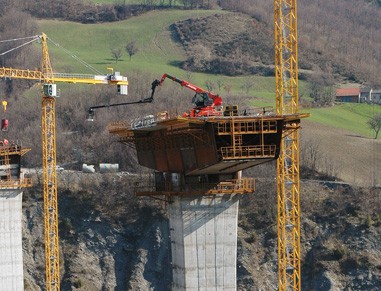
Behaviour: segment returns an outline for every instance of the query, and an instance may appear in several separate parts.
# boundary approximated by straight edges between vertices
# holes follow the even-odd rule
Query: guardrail
[[[274,157],[275,157],[276,151],[276,145],[259,145],[257,146],[239,146],[221,147],[219,150],[223,159],[234,159],[251,158]]]
[[[179,186],[173,186],[173,183],[167,182],[157,183],[153,182],[149,184],[143,184],[137,183],[134,188],[134,191],[137,196],[146,196],[165,195],[169,196],[174,195],[206,195],[229,194],[247,194],[255,192],[255,180],[252,178],[243,178],[241,179],[237,179],[229,180],[217,183],[191,183]]]
[[[30,178],[22,178],[24,179],[8,180],[0,180],[0,189],[19,188],[23,188],[30,187],[34,184],[32,184],[32,179]]]

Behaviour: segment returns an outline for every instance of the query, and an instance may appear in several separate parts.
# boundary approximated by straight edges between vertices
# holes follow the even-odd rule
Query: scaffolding
[[[30,187],[32,186],[32,182],[31,178],[26,178],[23,174],[20,169],[20,161],[17,157],[21,157],[32,149],[26,148],[22,148],[21,146],[12,144],[10,145],[6,145],[2,144],[0,147],[0,189],[9,189]]]

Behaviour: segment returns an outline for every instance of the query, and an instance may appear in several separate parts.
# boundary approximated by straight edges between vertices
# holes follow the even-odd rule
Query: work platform
[[[32,182],[30,178],[25,178],[21,170],[21,157],[31,150],[30,148],[25,148],[15,144],[8,145],[0,144],[0,189],[10,189],[17,188],[32,187]]]
[[[149,115],[137,120],[109,124],[109,132],[117,136],[119,141],[135,148],[140,165],[162,172],[183,173],[187,176],[194,175],[212,175],[231,174],[278,158],[283,130],[289,126],[298,127],[302,115],[295,115],[281,116],[273,114],[262,114],[235,116],[216,116],[205,118],[187,118],[176,116],[172,117],[165,113],[161,113],[156,116]]]

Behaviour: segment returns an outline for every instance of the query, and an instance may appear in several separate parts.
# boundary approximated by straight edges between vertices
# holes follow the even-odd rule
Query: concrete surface
[[[217,195],[213,196],[196,196],[188,197],[180,196],[174,197],[174,202],[169,205],[171,245],[172,251],[173,286],[173,290],[185,290],[189,291],[198,290],[236,290],[237,233],[238,208],[239,204],[238,197],[234,195]]]
[[[1,189],[0,192],[0,291],[13,291],[24,290],[23,267],[22,244],[22,194],[21,190],[5,190]]]

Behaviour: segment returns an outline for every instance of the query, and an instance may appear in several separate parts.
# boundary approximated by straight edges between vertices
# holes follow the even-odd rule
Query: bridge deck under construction
[[[187,176],[192,175],[231,174],[275,159],[279,156],[282,134],[283,130],[290,127],[299,127],[301,115],[294,115],[280,116],[276,115],[238,116],[216,116],[205,118],[186,118],[177,116],[170,118],[165,114],[161,113],[156,116],[151,115],[129,122],[117,122],[109,125],[109,131],[118,137],[119,141],[136,148],[139,164],[160,172],[182,173]]]

